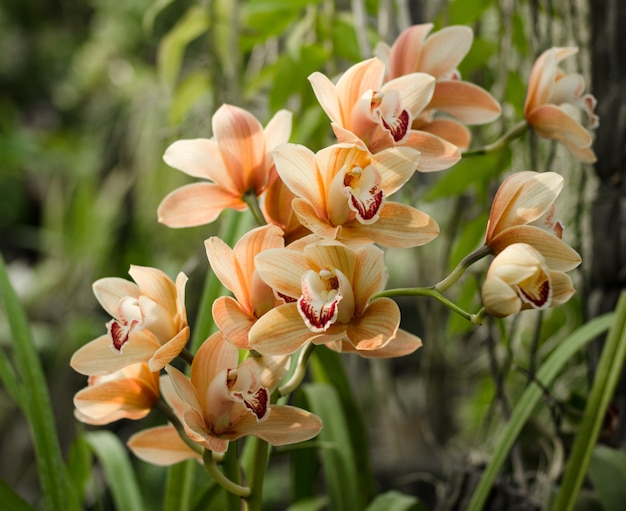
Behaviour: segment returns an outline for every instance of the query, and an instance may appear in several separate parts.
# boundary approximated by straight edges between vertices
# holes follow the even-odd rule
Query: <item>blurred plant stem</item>
[[[490,144],[471,150],[462,153],[463,158],[490,154],[499,151],[515,139],[522,135],[528,128],[526,121],[525,120],[519,122],[495,141]]]

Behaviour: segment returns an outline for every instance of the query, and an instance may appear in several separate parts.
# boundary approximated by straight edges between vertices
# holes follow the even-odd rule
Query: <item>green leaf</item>
[[[0,509],[11,511],[34,511],[34,508],[25,502],[20,495],[17,494],[4,480],[0,479]]]
[[[157,62],[160,79],[170,87],[173,88],[178,78],[182,66],[182,62],[185,50],[189,43],[207,31],[210,25],[209,17],[205,9],[198,6],[191,6],[185,14],[165,36],[159,45],[157,57]]]
[[[68,475],[71,481],[72,486],[77,494],[78,501],[84,501],[85,490],[87,483],[90,479],[93,466],[93,455],[86,441],[83,433],[79,432],[72,444],[69,455],[68,464]]]
[[[125,447],[117,436],[110,431],[102,430],[86,433],[86,440],[102,465],[117,511],[133,511],[144,509],[143,501],[135,475]]]
[[[613,323],[603,347],[601,358],[596,369],[593,383],[579,430],[576,436],[557,498],[553,510],[558,511],[568,511],[573,509],[576,499],[586,475],[599,434],[605,419],[605,414],[622,371],[626,357],[626,293],[622,293],[618,302]]]
[[[10,325],[13,342],[16,368],[22,384],[22,402],[24,413],[28,418],[34,442],[38,471],[47,511],[62,511],[78,509],[78,504],[68,485],[66,469],[63,463],[59,444],[47,385],[30,330],[27,317],[10,283],[4,260],[0,255],[0,298]]]
[[[287,509],[287,511],[320,511],[328,507],[328,496],[319,496],[300,500],[291,505]]]
[[[624,483],[626,480],[626,453],[601,445],[597,445],[594,449],[589,467],[588,476],[592,483],[596,491],[599,498],[603,502],[604,511],[622,511],[626,500],[626,486]]]
[[[169,467],[167,475],[166,488],[163,505],[163,511],[188,511],[191,509],[192,493],[192,486],[195,470],[198,465],[195,460],[188,460]]]
[[[455,25],[459,24],[464,25],[471,25],[478,21],[487,8],[492,4],[492,0],[453,0],[449,5],[447,12],[450,14],[449,25]]]
[[[366,509],[366,511],[426,511],[426,508],[422,506],[417,498],[392,490],[377,496]]]
[[[210,93],[212,89],[212,85],[208,75],[204,70],[191,73],[179,82],[175,88],[169,111],[169,123],[173,126],[179,125],[185,117],[200,98]]]
[[[357,466],[350,438],[350,428],[340,400],[336,390],[332,385],[319,383],[305,384],[302,389],[310,406],[310,410],[322,419],[324,426],[320,433],[318,438],[328,445],[321,448],[321,455],[327,494],[329,498],[330,508],[336,511],[354,511],[363,508],[358,490],[357,473]]]
[[[468,511],[479,511],[483,509],[493,485],[505,461],[523,426],[541,399],[543,392],[539,385],[531,383],[521,396],[513,410],[510,418],[497,442],[490,461],[486,468],[472,497]],[[606,314],[590,321],[573,332],[565,339],[559,345],[542,364],[537,374],[537,379],[542,385],[549,387],[565,364],[581,349],[592,340],[608,329],[614,319],[614,314]]]

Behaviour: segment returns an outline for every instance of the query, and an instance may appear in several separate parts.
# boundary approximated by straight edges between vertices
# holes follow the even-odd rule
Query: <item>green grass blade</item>
[[[332,385],[323,383],[305,384],[302,389],[309,404],[310,410],[322,419],[324,426],[319,435],[319,439],[328,446],[321,448],[321,456],[327,493],[329,497],[329,508],[335,511],[356,511],[365,507],[359,504],[357,474],[357,467],[350,439],[350,428],[339,397],[336,390]]]
[[[86,433],[86,439],[102,466],[115,504],[115,510],[120,511],[133,511],[145,509],[135,474],[128,456],[128,452],[118,437],[110,431],[102,430]]]
[[[588,469],[601,427],[605,419],[605,413],[613,394],[622,370],[626,356],[626,293],[622,293],[615,312],[615,319],[607,337],[596,371],[593,384],[585,409],[580,428],[576,436],[554,507],[554,511],[568,511],[573,509],[579,492]]]
[[[468,511],[479,511],[483,509],[491,489],[513,445],[523,426],[542,397],[542,389],[533,382],[524,392],[513,410],[511,417],[499,439],[491,459],[485,470],[473,495],[469,506]],[[566,338],[551,354],[541,366],[537,374],[537,380],[545,386],[549,386],[570,358],[592,340],[609,328],[613,320],[614,314],[610,313],[594,319],[579,328]]]
[[[198,464],[195,460],[188,460],[169,467],[167,477],[166,488],[163,505],[163,511],[189,511],[192,507],[192,492],[195,470]]]
[[[25,502],[20,495],[17,494],[4,480],[0,479],[0,509],[14,511],[34,511],[34,508]]]
[[[39,358],[31,334],[27,317],[10,283],[3,258],[0,255],[0,298],[10,325],[13,341],[16,368],[22,384],[21,400],[24,412],[28,418],[34,442],[38,471],[47,511],[64,511],[78,509],[78,504],[70,490],[58,440],[48,389]]]

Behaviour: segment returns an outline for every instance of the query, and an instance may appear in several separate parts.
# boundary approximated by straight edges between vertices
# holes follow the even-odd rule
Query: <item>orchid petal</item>
[[[459,161],[461,157],[459,149],[449,142],[444,139],[425,131],[411,130],[409,136],[403,145],[418,150],[421,154],[417,170],[423,172],[439,171],[450,167]]]
[[[206,252],[209,263],[215,275],[226,289],[232,292],[237,300],[246,306],[249,306],[249,291],[244,280],[245,278],[238,266],[234,251],[222,240],[215,236],[208,239],[204,242]]]
[[[373,163],[381,174],[381,188],[384,190],[387,197],[391,195],[403,186],[414,174],[420,159],[420,152],[410,147],[397,146],[379,152],[373,156]]]
[[[352,66],[341,76],[336,85],[336,92],[341,108],[352,108],[367,91],[378,91],[383,82],[385,71],[385,64],[379,59],[375,57],[356,64]],[[350,118],[348,111],[342,111],[342,125],[346,126]]]
[[[590,146],[592,142],[592,138],[588,131],[577,121],[563,110],[557,106],[549,104],[545,104],[530,112],[527,116],[527,121],[539,136],[558,141],[568,148],[586,148]]]
[[[483,124],[491,122],[498,118],[501,113],[500,105],[493,96],[477,85],[459,80],[438,81],[429,107],[446,113],[467,124]]]
[[[427,70],[418,68],[424,41],[434,25],[431,22],[426,24],[414,25],[402,31],[395,41],[391,49],[389,60],[389,77],[393,78],[411,73],[418,70],[423,71]]]
[[[437,78],[456,68],[470,50],[473,40],[473,32],[469,27],[458,25],[443,28],[432,34],[425,40],[418,65],[418,70],[428,73]]]
[[[383,85],[381,91],[386,94],[390,91],[397,90],[401,96],[401,103],[402,107],[408,110],[414,118],[429,104],[435,90],[435,78],[429,74],[423,73],[412,73],[394,79]]]
[[[129,274],[138,285],[141,291],[141,294],[147,296],[166,309],[170,316],[174,316],[177,312],[177,290],[173,281],[162,271],[156,268],[147,267],[143,266],[131,265]]]
[[[201,456],[187,445],[180,437],[176,429],[173,425],[167,425],[146,429],[134,434],[129,439],[127,444],[130,449],[139,459],[155,465],[164,466],[172,465],[188,459],[196,459],[201,462]]]
[[[459,150],[464,151],[469,148],[471,141],[471,132],[461,123],[451,119],[436,118],[431,122],[419,129],[425,131],[445,140],[456,146]]]
[[[158,221],[170,227],[182,228],[203,225],[214,221],[224,209],[230,208],[239,211],[245,211],[248,207],[241,197],[232,195],[218,186],[211,183],[193,183],[172,191],[163,199],[158,208]]]
[[[287,355],[295,352],[309,340],[314,334],[307,328],[298,311],[296,303],[287,303],[271,310],[258,320],[249,332],[249,343],[251,347],[260,353],[274,355]]]
[[[226,341],[223,335],[219,331],[209,337],[200,347],[194,357],[191,369],[191,383],[197,391],[199,396],[203,398],[212,382],[216,379],[218,374],[225,370],[236,368],[238,364],[238,351],[237,347]],[[213,405],[208,402],[208,406]]]
[[[396,335],[400,320],[400,312],[397,304],[389,298],[384,297],[373,300],[365,310],[362,316],[354,320],[348,325],[347,332],[348,339],[357,350],[374,350],[379,349],[386,345]]]
[[[158,371],[162,369],[180,354],[189,339],[190,334],[190,330],[188,326],[186,326],[175,335],[175,336],[159,347],[148,361],[149,366],[151,371]]]
[[[245,312],[239,303],[230,297],[220,297],[213,302],[212,311],[212,315],[216,324],[227,340],[239,348],[248,349],[248,332],[256,320],[256,318]]]
[[[367,246],[357,252],[355,268],[352,284],[355,298],[357,299],[355,313],[358,317],[362,314],[372,296],[383,289],[387,276],[384,260],[384,252],[375,246]]]
[[[332,122],[343,125],[344,121],[340,103],[335,86],[329,78],[319,72],[313,72],[308,78],[317,99],[323,109]]]
[[[328,220],[324,221],[317,216],[316,209],[307,201],[303,199],[294,199],[292,203],[293,210],[300,222],[307,228],[319,236],[326,239],[337,239],[341,231],[341,227],[333,226]]]
[[[301,295],[301,277],[303,273],[310,269],[306,256],[302,253],[294,250],[277,248],[267,250],[262,252],[256,256],[255,260],[258,273],[264,282],[281,294],[295,299]]]
[[[97,280],[93,283],[92,287],[95,297],[107,313],[113,317],[118,319],[119,311],[119,304],[121,300],[127,297],[139,298],[141,291],[137,285],[125,279],[114,277],[108,277]]]
[[[341,343],[341,351],[344,353],[356,353],[365,358],[393,358],[405,356],[414,352],[423,345],[420,338],[399,328],[394,338],[387,344],[381,348],[373,350],[356,350],[349,341],[345,341]]]

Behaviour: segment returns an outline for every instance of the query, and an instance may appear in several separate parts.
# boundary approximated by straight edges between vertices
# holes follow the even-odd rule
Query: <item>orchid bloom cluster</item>
[[[301,353],[319,345],[338,352],[356,353],[365,357],[397,357],[412,353],[423,344],[420,338],[400,328],[400,309],[385,289],[387,277],[383,248],[413,248],[427,244],[440,234],[437,222],[421,210],[391,199],[419,172],[441,171],[455,164],[472,143],[468,125],[490,123],[500,115],[500,103],[479,86],[461,80],[457,67],[471,47],[473,34],[469,27],[448,27],[431,34],[431,23],[405,29],[392,46],[379,45],[374,56],[347,69],[335,82],[317,71],[308,79],[336,137],[336,143],[315,152],[303,145],[289,143],[293,116],[286,110],[279,111],[264,128],[250,112],[233,105],[221,105],[212,118],[213,138],[176,141],[165,150],[165,163],[201,181],[173,190],[158,208],[159,221],[173,228],[210,224],[227,208],[239,211],[251,210],[260,225],[243,235],[232,248],[217,236],[204,241],[210,269],[232,295],[216,297],[211,310],[215,330],[193,355],[186,347],[190,334],[184,302],[187,277],[181,272],[174,282],[159,269],[131,266],[132,281],[109,277],[94,283],[94,294],[110,317],[106,333],[77,351],[71,361],[73,369],[89,377],[89,385],[75,396],[76,417],[84,423],[102,425],[122,418],[140,419],[155,407],[166,411],[169,424],[138,432],[128,443],[139,458],[161,465],[226,452],[229,442],[250,434],[274,445],[302,442],[315,436],[323,426],[319,418],[305,410],[272,402],[272,395]],[[465,317],[478,324],[487,315],[506,317],[527,309],[543,309],[565,303],[575,291],[568,273],[580,263],[580,255],[563,241],[563,225],[555,218],[555,201],[565,182],[557,173],[525,171],[510,174],[495,195],[482,248],[465,258],[458,271],[421,293],[448,303],[443,294],[468,266],[487,254],[494,256],[482,284],[483,310]],[[525,124],[540,136],[559,141],[583,162],[594,161],[589,132],[560,106],[567,103],[582,107],[596,125],[592,96],[583,94],[584,83],[579,75],[563,73],[556,65],[576,49],[555,47],[541,55],[531,72],[525,109]],[[187,373],[174,363],[177,358],[190,363]]]

